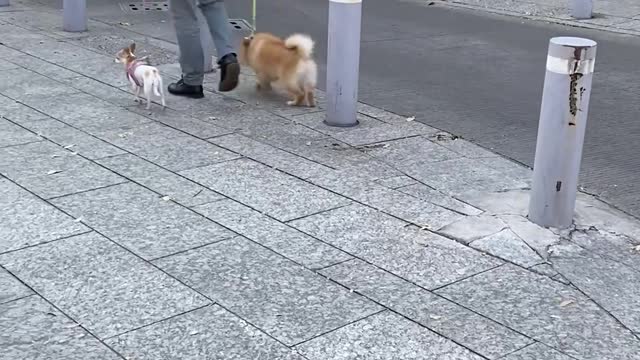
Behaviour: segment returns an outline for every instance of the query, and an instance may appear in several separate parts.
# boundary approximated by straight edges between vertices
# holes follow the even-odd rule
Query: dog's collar
[[[126,65],[126,73],[128,78],[132,81],[139,87],[143,86],[142,85],[135,75],[135,70],[136,70],[138,66],[142,65],[142,63],[137,60],[135,60]]]

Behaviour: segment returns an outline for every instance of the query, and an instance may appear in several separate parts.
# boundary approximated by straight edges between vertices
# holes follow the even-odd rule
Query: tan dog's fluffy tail
[[[313,50],[314,45],[314,41],[308,35],[300,34],[294,34],[285,39],[285,46],[290,49],[293,49],[297,51],[300,57],[307,59],[311,57]]]

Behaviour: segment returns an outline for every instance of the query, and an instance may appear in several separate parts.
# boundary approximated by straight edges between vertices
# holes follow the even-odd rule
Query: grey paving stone
[[[338,133],[347,132],[354,130],[354,128],[334,127],[326,125],[324,122],[327,116],[325,111],[318,111],[290,117],[295,122],[316,130],[327,135],[337,135]],[[357,114],[357,119],[359,123],[356,129],[370,129],[384,125],[388,125],[388,124],[374,118],[361,114]]]
[[[220,146],[253,159],[267,165],[304,179],[320,175],[332,169],[312,161],[303,158],[282,150],[239,134],[233,134],[216,138],[209,141]]]
[[[499,268],[472,277],[436,291],[457,303],[553,347],[566,354],[581,359],[637,359],[640,349],[640,342],[627,330],[594,303],[575,290],[558,282],[511,265],[505,265]]]
[[[392,113],[383,109],[379,108],[361,102],[357,104],[359,114],[360,113],[372,117],[384,122],[391,123],[403,123],[407,121],[406,117]]]
[[[69,238],[0,256],[0,263],[72,318],[102,339],[120,334],[208,304],[208,300],[152,266],[105,238],[95,233],[90,233]]]
[[[88,77],[82,76],[74,72],[75,77],[64,78],[62,81],[74,88],[99,98],[110,103],[121,106],[131,106],[135,104],[133,94],[127,92],[115,87],[109,85]]]
[[[89,161],[47,141],[43,141],[23,145],[0,148],[0,172],[4,175],[38,195],[47,199],[103,187],[125,182],[125,179]]]
[[[398,188],[397,190],[401,192],[412,196],[455,211],[463,214],[472,216],[481,214],[483,211],[466,203],[444,194],[425,185],[417,183],[417,184],[410,185]]]
[[[358,149],[340,143],[330,138],[325,137],[321,138],[308,137],[297,135],[291,135],[278,140],[267,139],[269,143],[273,145],[303,157],[336,169],[336,177],[342,178],[356,176],[360,178],[365,178],[369,180],[374,180],[403,175],[401,172],[386,164],[381,161],[375,159]]]
[[[557,351],[543,344],[539,343],[535,343],[505,357],[504,356],[504,360],[537,360],[541,359],[548,360],[572,360],[572,358]]]
[[[460,195],[461,200],[481,209],[485,210],[488,215],[515,215],[528,216],[529,194],[529,190],[514,190],[502,192],[482,191],[484,190],[474,191],[473,190]]]
[[[380,307],[358,295],[353,294],[281,256],[245,239],[237,238],[156,261],[157,265],[194,288],[209,296],[224,307],[287,345],[293,345],[342,326],[381,310]]]
[[[423,137],[418,136],[405,139],[386,142],[387,147],[374,148],[368,151],[369,154],[380,159],[409,174],[427,171],[432,167],[431,163],[460,158],[461,155],[435,143]]]
[[[120,357],[50,305],[38,296],[31,296],[5,304],[0,305],[0,350],[0,359],[4,360],[27,359],[56,359],[85,360],[89,353],[91,359],[101,360],[106,359],[113,360],[120,359]]]
[[[77,62],[67,63],[55,61],[59,64],[63,64],[68,69],[103,83],[116,87],[128,86],[129,85],[123,65],[114,63],[113,57],[99,55],[96,60],[85,62]]]
[[[499,265],[499,261],[452,241],[429,232],[410,227],[406,223],[375,210],[358,205],[352,205],[294,221],[290,224],[302,231],[337,247],[345,251],[428,289],[436,288]]]
[[[168,196],[173,200],[183,205],[188,207],[207,203],[224,199],[224,197],[209,190],[191,181],[134,155],[128,154],[108,158],[97,161],[102,165],[121,175],[146,187],[164,196]]]
[[[507,228],[506,223],[496,216],[482,215],[477,216],[468,216],[456,222],[439,229],[441,233],[454,238],[463,243],[468,244],[473,241],[487,236],[495,234]]]
[[[0,58],[3,59],[9,59],[18,56],[24,55],[24,53],[18,51],[8,47],[4,45],[0,45]],[[9,27],[7,26],[6,26],[1,27],[5,30]]]
[[[14,300],[28,296],[33,294],[33,292],[16,278],[6,271],[0,268],[0,305]]]
[[[58,206],[114,241],[146,259],[154,259],[199,246],[230,238],[233,234],[220,226],[170,201],[163,200],[159,195],[137,185],[129,183],[56,199],[52,202]]]
[[[0,178],[0,253],[19,249],[25,247],[47,242],[88,231],[84,225],[76,222],[70,217],[29,193],[8,180]]]
[[[36,120],[44,119],[48,118],[48,116],[30,108],[22,104],[4,96],[0,95],[0,116],[19,124]]]
[[[511,230],[506,229],[496,233],[474,241],[469,244],[471,247],[488,253],[521,266],[526,267],[530,267],[545,262],[542,258]]]
[[[545,263],[546,264],[541,264],[528,268],[531,270],[539,274],[547,276],[551,278],[553,278],[558,275],[558,272],[554,269],[552,265]]]
[[[490,359],[496,359],[512,352],[532,342],[533,341],[497,323],[472,312],[464,308],[382,270],[359,260],[353,260],[321,270],[322,274],[339,283],[364,295],[438,333]]]
[[[126,153],[125,151],[117,148],[112,145],[54,119],[48,119],[38,120],[27,122],[23,122],[22,125],[32,131],[63,147],[68,147],[68,150],[82,155],[90,159],[97,159]]]
[[[600,230],[625,235],[635,239],[640,239],[640,228],[638,220],[612,207],[598,199],[592,196],[581,193],[578,193],[576,204],[576,209],[574,219],[574,223],[578,228],[587,229],[593,226]]]
[[[350,259],[351,256],[303,233],[285,224],[279,222],[261,213],[232,200],[222,200],[217,202],[195,207],[194,210],[204,215],[210,219],[248,238],[259,243],[288,258],[311,269],[322,268]]]
[[[112,129],[127,126],[134,126],[153,121],[149,119],[133,113],[91,95],[83,93],[78,93],[74,94],[68,94],[46,97],[38,97],[31,99],[25,101],[28,105],[52,117],[65,123],[92,134],[96,135],[108,129]]]
[[[477,158],[478,162],[491,168],[496,170],[508,179],[510,179],[515,182],[519,182],[525,185],[519,187],[521,188],[531,188],[531,181],[533,174],[531,169],[523,165],[516,162],[500,156],[495,157],[485,157]]]
[[[248,159],[242,159],[182,172],[183,175],[211,189],[249,206],[261,212],[268,214],[281,221],[286,221],[349,204],[349,200],[305,182]],[[260,189],[258,193],[249,190],[252,189]]]
[[[571,240],[575,243],[584,248],[606,257],[613,259],[637,270],[640,271],[640,239],[634,239],[625,235],[590,229],[572,232]]]
[[[359,182],[343,176],[335,176],[330,171],[320,178],[309,179],[314,183],[362,203],[417,225],[431,229],[438,229],[456,221],[465,216],[447,209],[383,186],[372,182]]]
[[[621,263],[587,251],[576,245],[569,244],[554,246],[550,260],[556,269],[574,285],[609,312],[634,332],[640,333],[640,272]]]
[[[384,124],[369,128],[351,128],[350,130],[333,134],[331,136],[353,146],[357,146],[376,143],[389,142],[398,139],[410,138],[412,137],[416,138],[420,135],[428,135],[433,133],[434,129],[428,126],[423,126],[423,124],[411,122],[403,124]]]
[[[417,184],[415,180],[405,175],[400,175],[392,177],[381,179],[375,181],[376,183],[388,188],[396,190],[403,187],[406,187]]]
[[[468,141],[460,139],[452,139],[449,137],[442,138],[436,135],[431,138],[435,143],[455,152],[467,158],[494,158],[498,156],[494,153],[490,151],[472,143]]]
[[[0,85],[0,93],[13,99],[22,100],[53,96],[59,94],[70,94],[78,91],[77,90],[62,83],[38,74],[32,71],[22,68],[6,70],[1,73],[4,80]]]
[[[19,126],[14,124],[8,120],[0,118],[0,148],[8,146],[24,144],[30,143],[43,140],[43,139]]]
[[[529,186],[528,182],[519,176],[515,177],[511,174],[479,162],[489,159],[479,159],[457,158],[459,159],[447,160],[431,163],[427,166],[417,166],[410,169],[403,170],[408,174],[416,178],[426,184],[443,192],[453,195],[458,195],[473,191],[501,191],[525,188]],[[452,169],[461,169],[461,171],[452,171]],[[472,205],[477,206],[475,203],[469,201]]]
[[[513,215],[502,215],[500,217],[514,233],[541,256],[546,259],[548,256],[547,249],[551,246],[558,243],[560,239],[558,235],[547,229],[541,227],[533,223],[523,216]]]
[[[77,77],[79,74],[66,69],[66,68],[56,65],[52,63],[27,54],[19,56],[17,56],[11,59],[14,63],[21,65],[20,66],[57,81],[62,81],[69,78]]]
[[[50,62],[70,68],[84,69],[93,65],[93,64],[108,63],[113,66],[115,65],[112,58],[81,47],[76,46],[68,42],[63,41],[46,36],[38,36],[37,38],[29,39],[24,39],[13,46],[26,53],[41,59],[45,59]],[[40,13],[39,21],[44,21],[43,17],[51,14]],[[60,20],[57,19],[58,25]]]
[[[217,163],[239,158],[240,156],[201,139],[185,134],[161,124],[154,122],[130,127],[123,127],[103,132],[100,137],[107,141],[158,165],[173,171],[179,171],[202,167]]]
[[[154,111],[146,110],[143,106],[137,105],[127,108],[131,111],[140,114],[174,128],[185,132],[196,137],[203,139],[219,136],[231,133],[233,131],[216,125],[213,120],[202,120],[191,117],[180,112],[169,109],[166,109],[162,111]]]
[[[106,342],[128,359],[174,359],[193,360],[206,359],[215,360],[248,359],[303,360],[300,356],[293,353],[290,349],[274,340],[239,318],[218,306],[214,305],[199,309],[123,335]]]
[[[21,67],[12,62],[0,58],[0,71],[15,69],[19,68]]]
[[[370,317],[344,327],[326,335],[312,340],[297,347],[306,358],[313,360],[333,359],[337,360],[348,359],[386,360],[397,359],[434,360],[439,359],[462,360],[481,360],[481,357],[447,339],[440,336],[398,315],[389,312],[385,312]]]

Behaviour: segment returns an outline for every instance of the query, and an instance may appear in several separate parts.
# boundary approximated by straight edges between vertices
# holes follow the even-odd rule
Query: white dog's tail
[[[154,72],[154,76],[152,86],[154,94],[159,97],[163,95],[161,94],[163,85],[162,80],[157,70],[154,69],[153,72]]]
[[[313,50],[314,46],[314,42],[310,36],[302,34],[294,34],[285,39],[285,46],[290,49],[295,49],[301,57],[307,59],[311,57]]]

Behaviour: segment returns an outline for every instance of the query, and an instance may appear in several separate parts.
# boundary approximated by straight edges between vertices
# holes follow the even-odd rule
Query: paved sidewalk
[[[539,228],[525,219],[530,170],[454,136],[370,106],[360,106],[360,127],[339,130],[322,125],[323,94],[319,109],[290,108],[277,96],[256,95],[250,73],[244,73],[240,89],[226,96],[211,92],[202,101],[168,97],[168,109],[147,111],[134,104],[122,70],[108,50],[59,31],[59,14],[27,10],[0,14],[0,359],[448,359],[617,359],[640,359],[640,222],[583,193],[579,197],[575,228],[560,232]],[[180,74],[169,45],[154,41],[138,44],[159,58],[166,83]],[[92,23],[93,36],[127,37],[126,32]],[[214,74],[206,80],[212,89]]]
[[[603,30],[632,35],[640,36],[640,2],[633,0],[594,0],[594,17],[590,19],[577,20],[569,16],[569,0],[435,0],[436,4],[473,8],[496,13],[519,16],[527,18],[574,26]]]

